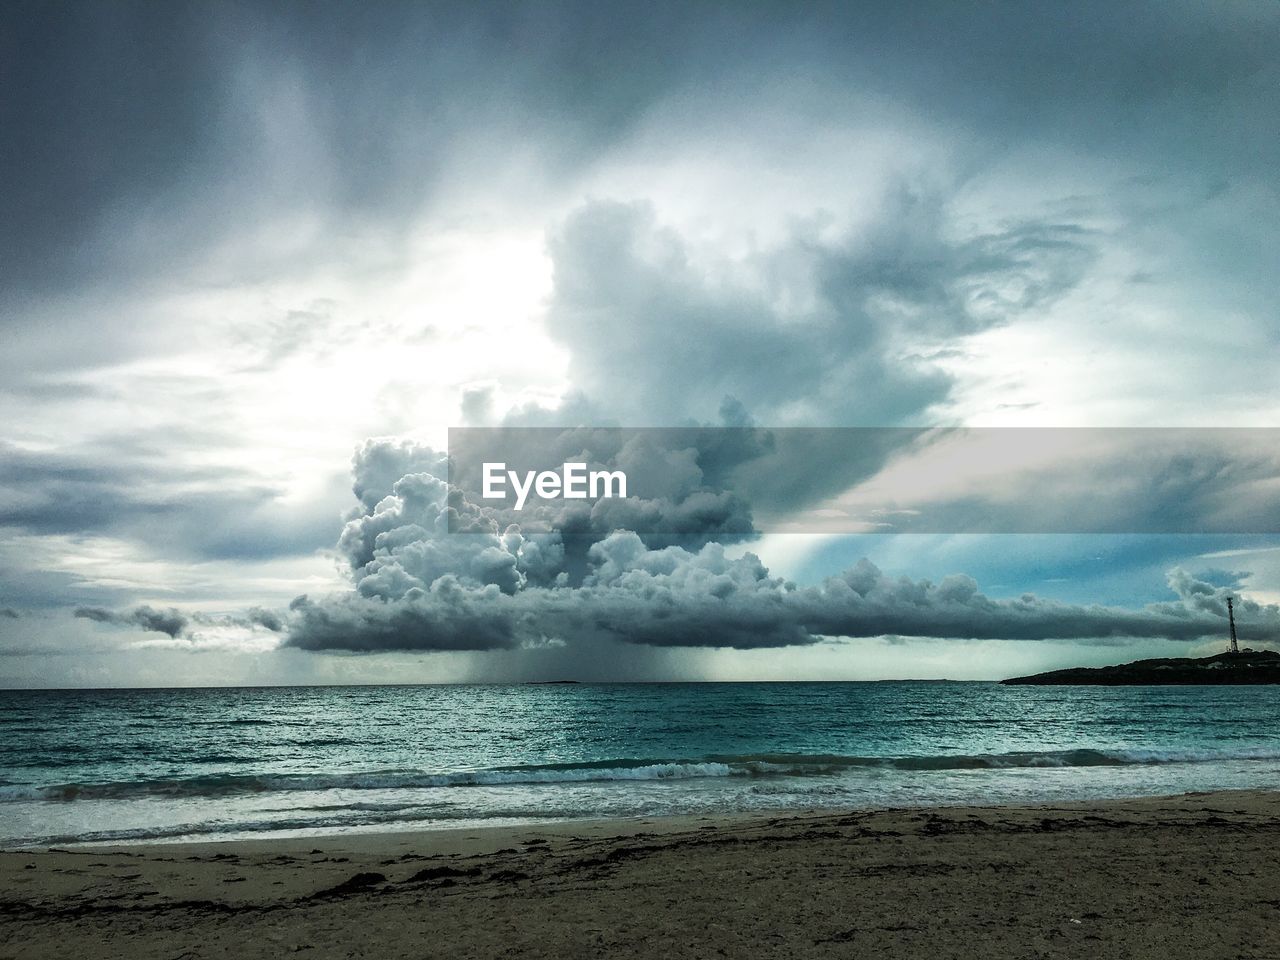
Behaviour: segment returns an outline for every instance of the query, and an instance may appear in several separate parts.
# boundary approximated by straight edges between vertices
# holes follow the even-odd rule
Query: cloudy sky
[[[1277,504],[1277,445],[1262,431],[1242,446],[1193,444],[1156,467],[1120,443],[1037,447],[1018,516],[1094,514],[1092,529],[1034,533],[790,534],[722,518],[693,537],[640,536],[628,518],[532,534],[496,522],[467,537],[440,528],[447,429],[467,425],[593,426],[1268,428],[1280,423],[1280,280],[1274,257],[1280,246],[1280,5],[1165,2],[1146,4],[564,4],[6,3],[0,40],[0,686],[532,679],[996,677],[1064,665],[1221,649],[1223,597],[1241,596],[1242,633],[1258,645],[1280,637],[1280,536],[1257,519]],[[946,506],[1000,500],[982,454],[914,445],[821,474],[837,504],[911,496]],[[725,492],[708,457],[649,451],[672,484],[660,508],[685,515]],[[775,487],[771,501],[743,506],[755,518],[793,506]]]

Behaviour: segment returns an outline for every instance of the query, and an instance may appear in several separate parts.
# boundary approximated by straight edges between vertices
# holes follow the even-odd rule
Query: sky
[[[1235,595],[1244,640],[1260,647],[1280,641],[1280,538],[1276,534],[1280,447],[1266,430],[1278,423],[1280,191],[1280,7],[1272,3],[808,4],[16,3],[0,19],[0,687],[536,680],[996,678],[1048,668],[1222,650],[1224,597]],[[725,510],[703,528],[663,538],[626,516],[530,534],[481,516],[475,537],[442,532],[447,430],[463,426],[689,426],[1028,428],[1200,428],[1195,440],[1155,467],[1127,444],[1046,443],[1018,461],[1017,517],[1054,517],[1047,532],[794,533],[759,522],[818,502],[777,482],[754,502],[729,496],[721,475],[747,462],[612,450],[670,480],[659,507],[687,519],[711,496]],[[905,444],[814,469],[838,505],[914,497],[942,511],[1013,503],[980,450]],[[1222,428],[1254,428],[1243,445],[1206,440]]]

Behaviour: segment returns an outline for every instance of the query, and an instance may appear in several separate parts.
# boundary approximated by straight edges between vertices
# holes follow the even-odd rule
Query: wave
[[[438,772],[399,769],[344,773],[254,774],[227,773],[187,777],[40,785],[0,783],[0,802],[32,801],[121,800],[155,797],[185,798],[212,797],[260,793],[341,790],[391,790],[578,783],[616,781],[652,781],[736,777],[819,777],[853,773],[859,770],[946,771],[1115,766],[1280,759],[1280,748],[1269,746],[1220,751],[1184,749],[1087,749],[886,757],[786,754],[715,755],[697,760],[614,759],[597,761],[499,767],[470,771]]]
[[[273,832],[283,834],[302,832],[310,836],[322,832],[348,832],[353,830],[440,825],[491,825],[563,821],[580,818],[583,811],[572,808],[522,807],[490,809],[480,814],[407,806],[385,810],[353,808],[351,814],[336,807],[337,812],[323,816],[282,816],[259,819],[190,822],[166,825],[6,838],[5,848],[45,847],[78,844],[126,843],[167,841],[185,841],[259,835]],[[309,808],[301,808],[300,813],[310,813]]]

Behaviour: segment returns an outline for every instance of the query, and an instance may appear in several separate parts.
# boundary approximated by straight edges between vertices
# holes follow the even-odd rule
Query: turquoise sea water
[[[344,687],[87,691],[0,691],[0,845],[298,834],[743,810],[1028,801],[1170,793],[1221,788],[1280,788],[1280,687],[1004,687],[991,683],[888,682],[876,683],[626,684]]]

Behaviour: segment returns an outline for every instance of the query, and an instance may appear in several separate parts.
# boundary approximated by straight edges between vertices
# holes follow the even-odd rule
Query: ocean
[[[0,846],[257,837],[739,811],[1054,801],[1236,788],[1280,789],[1280,689],[1273,687],[1032,687],[973,682],[878,682],[409,686],[59,691],[0,691]]]

